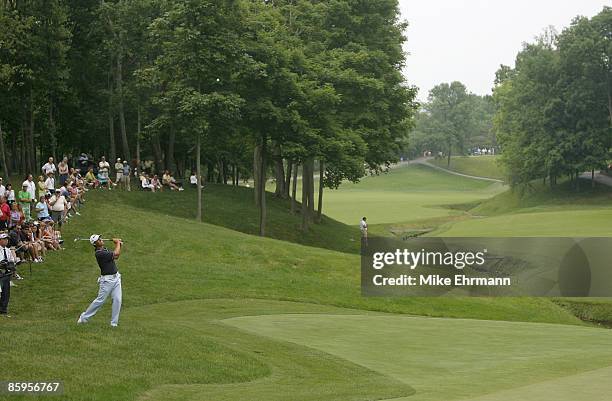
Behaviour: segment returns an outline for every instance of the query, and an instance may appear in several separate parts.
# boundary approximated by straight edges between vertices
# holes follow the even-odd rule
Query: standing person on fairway
[[[360,222],[361,239],[361,243],[362,247],[367,247],[368,243],[368,231],[367,218],[364,216]]]
[[[115,246],[114,252],[104,248],[104,242],[99,234],[94,234],[90,236],[89,242],[95,247],[95,256],[102,275],[98,278],[99,288],[99,292],[97,298],[93,300],[89,307],[80,316],[77,323],[86,323],[96,314],[99,309],[105,302],[109,294],[112,299],[112,315],[110,325],[115,328],[118,324],[122,300],[121,276],[114,261],[120,257],[122,244],[121,239],[113,239]]]

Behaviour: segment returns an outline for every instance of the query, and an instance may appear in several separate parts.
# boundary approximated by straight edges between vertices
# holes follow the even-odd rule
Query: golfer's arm
[[[114,259],[118,259],[120,257],[121,251],[121,243],[119,242],[115,244],[115,248],[113,253]]]

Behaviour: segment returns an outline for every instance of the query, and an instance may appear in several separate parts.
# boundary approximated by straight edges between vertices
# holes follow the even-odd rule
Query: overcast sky
[[[405,74],[410,84],[419,86],[419,100],[425,100],[430,89],[439,83],[457,80],[463,82],[471,92],[482,95],[490,94],[495,72],[501,64],[514,65],[515,56],[525,41],[531,41],[548,26],[553,25],[559,30],[569,25],[575,15],[593,16],[603,9],[604,5],[612,5],[612,0],[410,0],[399,0],[403,18],[408,21],[407,42],[405,49],[408,53]]]

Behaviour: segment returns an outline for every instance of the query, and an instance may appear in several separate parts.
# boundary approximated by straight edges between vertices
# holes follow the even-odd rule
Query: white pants
[[[98,296],[92,302],[85,312],[81,314],[80,318],[82,322],[86,323],[91,318],[92,318],[103,305],[110,294],[112,301],[112,310],[111,325],[116,326],[118,323],[122,300],[121,276],[118,272],[116,275],[108,276],[101,276],[98,278],[99,288]]]

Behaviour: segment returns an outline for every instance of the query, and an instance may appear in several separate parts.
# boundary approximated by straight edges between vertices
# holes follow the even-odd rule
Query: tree
[[[198,180],[198,191],[197,220],[202,221],[201,179],[202,180],[200,157],[202,139],[211,133],[211,128],[221,120],[230,121],[237,119],[242,100],[232,89],[230,79],[235,70],[238,60],[243,56],[240,45],[238,28],[241,24],[241,9],[239,2],[234,0],[214,1],[189,0],[177,3],[169,2],[164,13],[151,24],[150,31],[151,36],[160,43],[160,53],[151,66],[151,75],[165,90],[157,95],[160,103],[167,102],[177,105],[175,117],[169,116],[166,109],[154,119],[154,123],[178,117],[183,127],[183,132],[195,140],[196,165]]]

